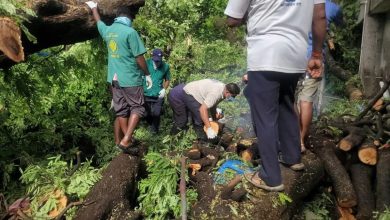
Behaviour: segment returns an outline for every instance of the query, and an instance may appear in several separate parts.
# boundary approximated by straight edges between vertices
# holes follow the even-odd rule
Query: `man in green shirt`
[[[170,76],[170,70],[169,65],[162,60],[163,56],[163,53],[161,49],[154,49],[152,53],[152,58],[146,61],[148,69],[151,75],[153,86],[149,89],[145,89],[147,88],[146,81],[144,81],[145,106],[147,114],[146,119],[151,128],[152,133],[159,133],[160,117],[162,110],[164,99],[166,93],[166,89],[168,88],[171,77]]]
[[[112,93],[113,105],[116,115],[116,119],[114,125],[115,141],[118,147],[122,149],[124,153],[134,154],[138,154],[138,148],[134,147],[133,133],[141,117],[145,116],[144,100],[142,78],[144,73],[148,86],[148,90],[152,85],[152,81],[143,55],[146,51],[144,45],[137,32],[131,26],[132,13],[127,7],[118,8],[116,17],[113,24],[108,26],[101,20],[97,8],[97,2],[89,1],[85,3],[91,8],[94,18],[97,23],[98,30],[107,45],[108,53],[108,70],[107,81],[112,87]]]

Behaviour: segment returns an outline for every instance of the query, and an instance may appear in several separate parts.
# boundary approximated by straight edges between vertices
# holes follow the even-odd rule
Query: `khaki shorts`
[[[301,78],[298,82],[298,83],[296,91],[297,102],[301,101],[314,102],[314,100],[318,91],[322,77],[314,79],[312,78]],[[306,75],[302,76],[305,77],[305,76]]]

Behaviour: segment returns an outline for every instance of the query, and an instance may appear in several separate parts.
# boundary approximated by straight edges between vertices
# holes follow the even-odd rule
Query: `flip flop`
[[[253,184],[253,185],[257,187],[268,191],[275,192],[283,191],[284,190],[284,186],[285,185],[281,184],[277,186],[269,186],[259,177],[258,172],[246,173],[244,174],[244,178],[249,182]]]
[[[135,146],[138,145],[140,142],[139,141],[133,138],[128,146],[125,146],[121,144],[118,144],[117,147],[122,150],[123,153],[129,154],[134,156],[138,156],[139,152],[139,148]]]

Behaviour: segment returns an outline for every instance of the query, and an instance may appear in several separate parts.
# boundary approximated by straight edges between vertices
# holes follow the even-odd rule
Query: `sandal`
[[[123,153],[128,154],[135,156],[138,156],[139,152],[139,148],[137,147],[136,146],[141,142],[133,138],[130,142],[131,143],[127,146],[121,145],[123,144],[118,144],[117,147],[122,150]]]
[[[262,189],[273,192],[277,192],[282,191],[284,190],[284,186],[285,185],[281,184],[277,186],[269,186],[259,177],[258,172],[254,172],[250,173],[245,173],[244,176],[247,181],[251,183],[255,186]]]

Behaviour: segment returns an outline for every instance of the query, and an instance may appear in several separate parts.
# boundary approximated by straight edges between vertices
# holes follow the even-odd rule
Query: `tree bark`
[[[99,220],[108,219],[112,211],[118,204],[122,204],[122,213],[116,213],[117,216],[122,216],[127,215],[132,212],[131,208],[134,206],[133,201],[136,201],[135,193],[136,187],[136,183],[141,160],[137,157],[133,157],[126,154],[121,153],[113,159],[103,173],[102,179],[97,183],[94,186],[88,194],[84,203],[88,205],[83,206],[78,210],[74,219],[77,220]]]
[[[376,179],[377,177],[376,186],[376,208],[379,212],[383,212],[386,208],[386,207],[390,207],[390,148],[386,148],[388,149],[379,150],[379,155],[376,172]]]
[[[96,23],[93,19],[91,11],[85,3],[85,0],[27,0],[27,6],[37,13],[37,18],[31,18],[29,23],[24,23],[29,30],[37,39],[37,45],[27,40],[26,36],[22,35],[22,42],[24,49],[26,55],[54,46],[72,44],[88,40],[98,36],[98,32],[96,27]],[[144,6],[146,0],[95,0],[98,4],[98,9],[101,16],[102,20],[108,24],[111,24],[115,15],[117,8],[122,7],[128,7],[135,15],[138,11],[140,7]],[[7,69],[16,63],[8,59],[0,60],[0,68]]]
[[[364,129],[356,127],[351,127],[348,129],[349,133],[349,134],[340,141],[338,145],[339,148],[344,151],[348,151],[352,149],[352,148],[361,144],[365,137],[365,134]]]
[[[237,203],[233,201],[236,192],[239,198],[245,191],[238,189],[231,194],[231,199],[227,200],[220,199],[221,194],[215,192],[212,181],[210,176],[203,174],[200,178],[208,179],[209,184],[203,182],[207,181],[196,181],[202,183],[202,187],[196,186],[198,192],[199,200],[195,206],[191,209],[191,219],[262,219],[266,220],[283,219],[291,219],[294,214],[298,211],[302,204],[305,197],[314,189],[324,176],[324,168],[320,159],[310,152],[308,152],[303,156],[302,160],[305,165],[306,169],[300,172],[295,172],[288,168],[281,165],[283,181],[285,188],[284,194],[291,198],[291,203],[287,202],[284,205],[279,198],[279,193],[273,192],[267,192],[253,186],[245,180],[241,182],[248,191],[248,199]],[[212,196],[208,196],[204,194],[206,188]],[[236,184],[237,179],[232,181],[232,185]],[[222,195],[226,197],[226,192]]]
[[[356,194],[354,190],[349,176],[347,172],[341,163],[337,158],[334,151],[335,147],[334,143],[324,140],[321,147],[321,145],[317,145],[315,149],[315,153],[319,156],[324,164],[325,169],[329,176],[331,177],[337,200],[339,206],[345,208],[349,208],[355,206],[357,202]]]
[[[356,163],[351,165],[350,169],[351,173],[352,182],[358,198],[358,202],[356,218],[360,220],[367,220],[372,219],[373,212],[375,209],[375,199],[373,191],[372,178],[374,171],[373,167],[360,163]]]

